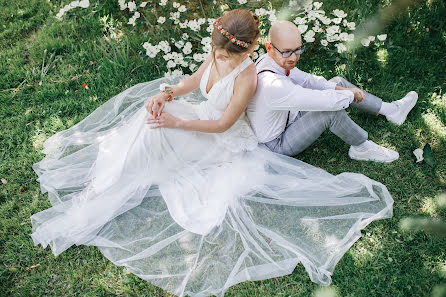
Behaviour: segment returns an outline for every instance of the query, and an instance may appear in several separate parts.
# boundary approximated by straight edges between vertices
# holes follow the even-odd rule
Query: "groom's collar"
[[[263,70],[267,69],[283,75],[286,75],[286,69],[280,66],[275,62],[273,58],[270,57],[268,53],[261,55],[256,61],[256,65],[257,73],[258,73]]]

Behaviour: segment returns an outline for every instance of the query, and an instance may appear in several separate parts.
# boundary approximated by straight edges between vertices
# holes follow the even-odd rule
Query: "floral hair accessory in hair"
[[[231,34],[220,25],[217,18],[217,20],[214,21],[214,24],[221,33],[225,36],[233,43],[240,46],[247,48],[251,45],[250,43],[246,42],[236,39],[234,35]]]

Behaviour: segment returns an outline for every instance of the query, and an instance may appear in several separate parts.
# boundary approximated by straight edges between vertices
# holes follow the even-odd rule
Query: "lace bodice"
[[[203,96],[208,99],[195,106],[195,110],[200,118],[203,120],[216,120],[222,117],[232,97],[235,78],[247,67],[252,63],[253,63],[249,56],[245,60],[230,73],[215,83],[208,93],[206,93],[206,88],[209,78],[211,69],[213,62],[211,62],[203,74],[200,84],[200,89]],[[245,111],[234,124],[234,125],[224,132],[218,134],[217,139],[222,142],[230,150],[234,152],[245,150],[252,150],[257,147],[258,141],[250,125]]]

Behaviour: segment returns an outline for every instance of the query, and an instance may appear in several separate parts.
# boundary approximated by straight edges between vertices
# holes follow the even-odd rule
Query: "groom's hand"
[[[361,90],[357,88],[351,88],[350,90],[353,92],[354,96],[354,102],[358,103],[363,101],[363,100],[365,96],[364,92]]]

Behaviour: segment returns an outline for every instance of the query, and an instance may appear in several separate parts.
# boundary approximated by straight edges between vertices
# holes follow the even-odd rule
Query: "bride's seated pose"
[[[336,263],[361,235],[361,230],[374,220],[392,217],[393,200],[385,186],[361,174],[343,173],[336,176],[291,157],[275,153],[259,144],[244,111],[256,89],[257,79],[255,66],[249,56],[259,39],[258,18],[246,9],[236,9],[226,13],[215,21],[212,36],[212,52],[195,73],[187,77],[161,78],[135,85],[110,99],[73,127],[55,134],[44,142],[46,158],[33,165],[43,192],[47,192],[52,207],[31,216],[33,231],[31,235],[35,245],[50,246],[55,257],[73,245],[96,245],[103,255],[115,264],[126,268],[137,276],[178,296],[222,296],[229,287],[247,280],[259,280],[290,274],[299,263],[305,267],[311,281],[329,286]]]

